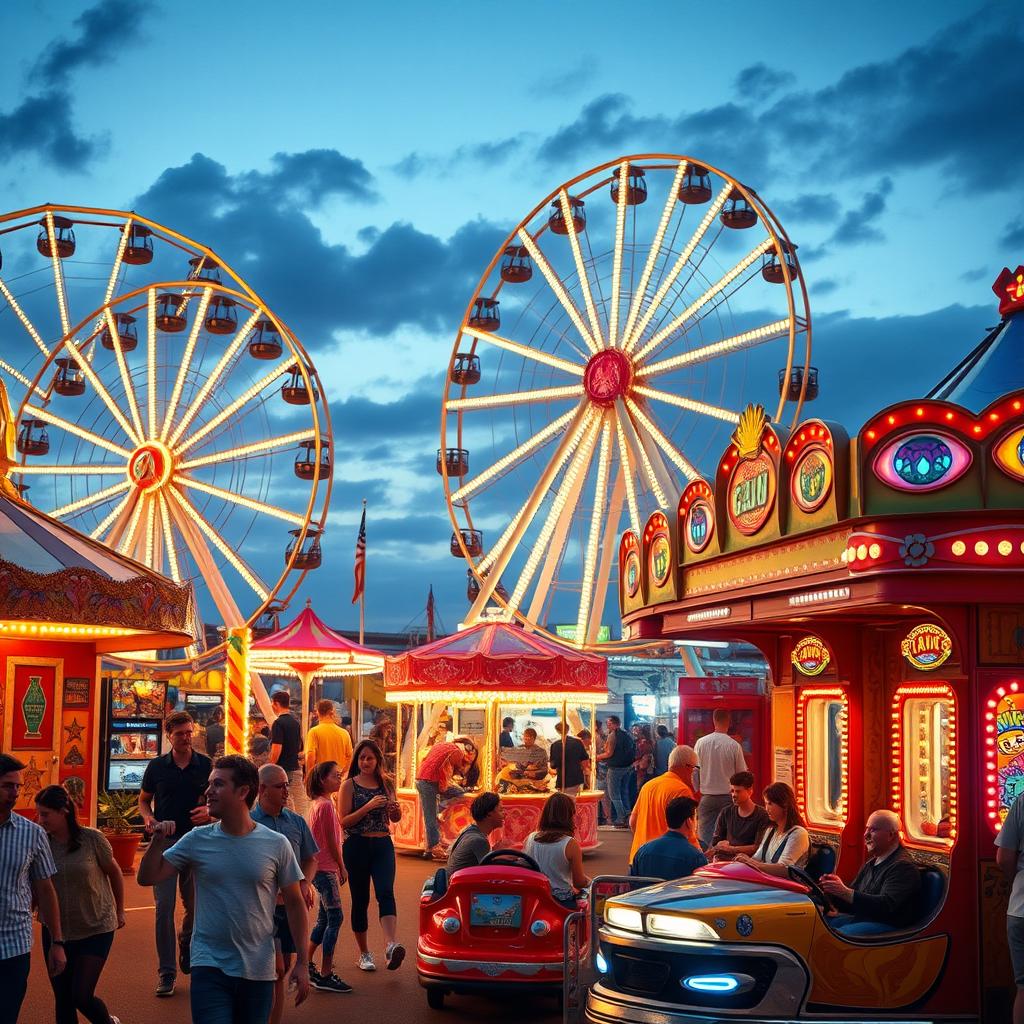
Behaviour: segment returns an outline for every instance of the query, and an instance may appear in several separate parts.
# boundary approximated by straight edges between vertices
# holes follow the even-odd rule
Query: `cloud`
[[[452,165],[471,161],[482,165],[487,169],[492,169],[497,165],[505,163],[524,149],[528,138],[526,132],[502,139],[461,145],[448,155],[412,152],[386,169],[408,181],[427,174],[445,174]]]
[[[250,172],[247,178],[251,186],[263,189],[268,196],[272,196],[279,191],[292,202],[318,204],[330,195],[340,195],[363,202],[372,202],[378,197],[372,187],[373,177],[360,161],[344,156],[335,150],[313,149],[298,153],[276,153],[271,160],[273,170],[268,173]]]
[[[795,81],[795,76],[790,72],[770,68],[763,63],[759,62],[742,70],[735,80],[735,89],[742,98],[754,101],[766,99],[783,88],[791,86]]]
[[[65,171],[82,171],[102,147],[100,141],[78,135],[74,129],[70,98],[63,91],[52,91],[39,95],[27,97],[13,110],[0,114],[0,159],[9,160],[12,156],[33,154]]]
[[[831,193],[804,193],[793,199],[781,201],[775,204],[776,211],[786,222],[829,223],[837,220],[841,211],[841,205],[837,197]]]
[[[848,210],[840,223],[826,244],[852,245],[883,241],[885,235],[874,225],[886,210],[887,198],[892,190],[892,180],[886,176],[878,184],[874,190],[864,194],[861,203],[856,209]]]
[[[153,10],[152,4],[141,0],[104,0],[83,12],[73,23],[77,33],[70,38],[58,39],[47,47],[32,69],[31,78],[49,89],[65,86],[72,75],[80,68],[110,63],[140,36],[142,26]]]
[[[332,424],[338,438],[348,443],[355,439],[404,439],[417,436],[436,436],[441,403],[441,381],[435,378],[425,377],[412,384],[408,393],[394,402],[374,402],[358,394],[331,405]]]
[[[529,85],[527,91],[532,98],[539,100],[559,99],[563,100],[580,91],[596,78],[597,67],[592,58],[584,57],[576,65],[558,73],[542,76]]]
[[[1024,215],[1019,215],[1014,220],[1007,224],[999,240],[999,245],[1004,248],[1012,249],[1016,251],[1024,249]],[[1020,259],[1024,260],[1024,255],[1021,255]]]

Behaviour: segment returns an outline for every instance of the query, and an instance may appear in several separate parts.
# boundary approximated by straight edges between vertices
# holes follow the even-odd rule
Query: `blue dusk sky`
[[[1023,17],[1018,3],[700,4],[546,0],[351,3],[165,0],[15,0],[0,7],[0,212],[49,202],[137,211],[210,246],[295,330],[319,370],[331,408],[336,445],[335,485],[322,568],[308,577],[303,592],[332,624],[354,629],[358,618],[348,599],[360,499],[368,498],[367,628],[393,631],[420,617],[432,583],[444,624],[453,629],[466,609],[464,564],[448,553],[450,526],[434,461],[445,373],[458,325],[483,271],[512,228],[559,184],[598,164],[633,153],[685,153],[727,170],[759,193],[800,246],[823,390],[812,412],[855,429],[877,407],[926,392],[997,320],[991,284],[1002,267],[1024,263]],[[28,367],[32,345],[7,308],[0,308],[0,357]],[[277,571],[283,540],[265,543],[257,530],[243,556],[267,575]],[[744,400],[763,400],[769,381],[750,381]],[[610,600],[604,621],[618,621]]]

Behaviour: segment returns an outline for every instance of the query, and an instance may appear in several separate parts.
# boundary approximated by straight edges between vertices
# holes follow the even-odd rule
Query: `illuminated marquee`
[[[914,628],[901,643],[901,653],[914,668],[923,671],[931,671],[942,665],[952,654],[952,640],[946,632],[934,624],[923,624]]]
[[[791,661],[793,665],[801,674],[811,677],[817,676],[823,673],[831,662],[831,654],[828,647],[822,639],[812,635],[803,638],[797,642],[791,653]]]
[[[1024,694],[1020,693],[1020,684],[1016,681],[993,690],[987,701],[985,721],[986,739],[985,745],[986,815],[990,825],[996,833],[1001,828],[1010,807],[1024,791]]]
[[[741,415],[733,438],[738,459],[729,482],[728,493],[728,509],[730,520],[739,532],[747,536],[758,533],[770,516],[775,503],[777,476],[773,458],[762,448],[767,420],[763,407],[749,405]]]

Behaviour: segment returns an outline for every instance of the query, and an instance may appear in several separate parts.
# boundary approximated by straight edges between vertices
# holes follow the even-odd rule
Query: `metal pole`
[[[568,729],[566,719],[566,703],[563,699],[561,719],[562,724],[561,741],[561,769],[560,773],[561,785],[560,789],[564,791],[566,787],[565,782],[566,751],[568,740]]]

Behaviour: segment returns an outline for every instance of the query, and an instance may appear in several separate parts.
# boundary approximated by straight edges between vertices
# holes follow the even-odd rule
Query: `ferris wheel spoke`
[[[199,307],[193,320],[192,325],[165,414],[163,425],[160,432],[160,441],[165,442],[172,425],[174,416],[190,366],[200,329],[205,319],[208,306],[212,296],[212,288],[204,288],[200,300]]]
[[[46,465],[33,463],[22,465],[12,466],[10,470],[11,474],[28,475],[123,475],[126,470],[123,464],[110,463],[90,465],[68,464],[54,464]]]
[[[702,402],[641,385],[637,385],[634,389],[634,393],[702,415],[711,417],[734,425],[739,422],[739,415],[736,411],[726,409],[709,403]]]
[[[616,411],[628,449],[634,457],[636,463],[641,467],[659,508],[668,508],[670,504],[670,495],[674,494],[678,498],[674,484],[669,480],[665,479],[658,473],[643,442],[621,399],[616,401]]]
[[[48,411],[47,409],[30,405],[24,405],[24,418],[37,418],[68,432],[88,442],[108,450],[129,460],[131,454],[127,449],[113,442]]]
[[[281,508],[214,485],[202,482],[183,474],[175,473],[172,479],[180,487],[187,487],[221,499],[227,503],[241,506],[256,512],[262,513],[300,527],[305,526],[305,517]]]
[[[681,313],[654,334],[635,357],[637,362],[641,361],[682,326],[709,301],[727,288],[730,284],[753,264],[767,251],[773,247],[773,240],[769,237],[757,246],[713,284]]]
[[[622,417],[616,415],[615,424],[617,445],[620,465],[624,480],[624,484],[631,523],[635,533],[640,536],[640,525],[641,521],[633,476],[633,466],[623,428]]]
[[[570,410],[543,428],[451,494],[452,503],[459,503],[493,479],[512,467],[523,458],[540,447],[566,428],[575,415],[575,410]]]
[[[315,431],[311,428],[215,452],[180,463],[178,469],[183,471],[261,453],[266,453],[307,440],[312,440],[315,436]]]
[[[470,398],[450,399],[445,406],[450,411],[490,408],[502,406],[526,404],[563,400],[574,400],[582,397],[584,393],[583,384],[566,386],[474,397]]]
[[[50,249],[50,254],[53,272],[55,289],[62,331],[62,337],[67,338],[71,330],[64,277],[60,257],[57,251],[54,217],[52,211],[47,210],[45,220]],[[77,349],[77,345],[69,339],[69,348]]]
[[[595,577],[594,593],[590,604],[588,625],[586,635],[586,644],[591,645],[596,644],[607,597],[607,593],[612,577],[612,565],[617,555],[619,532],[625,500],[625,478],[620,466],[612,491],[605,523],[600,559]]]
[[[583,572],[576,628],[576,641],[581,644],[586,634],[587,625],[594,580],[594,576],[602,530],[603,520],[606,513],[607,485],[612,452],[611,447],[611,424],[606,416],[601,429],[601,440],[598,458],[594,492],[594,499],[583,565]],[[620,197],[625,184],[620,177]]]
[[[69,518],[94,505],[104,502],[129,489],[131,485],[129,481],[124,480],[117,484],[100,490],[59,507],[47,514],[54,518]]]
[[[0,358],[0,370],[6,373],[21,384],[27,389],[34,392],[38,397],[45,401],[46,397],[45,392],[36,386],[23,374],[5,361]]]
[[[243,580],[247,583],[262,601],[268,600],[269,593],[252,570],[225,542],[187,497],[176,487],[170,490],[170,509],[177,522],[188,547],[201,572],[210,568],[219,581],[214,562],[202,537],[212,543]],[[187,529],[187,523],[181,518],[182,514],[198,529],[200,536],[192,529]],[[226,610],[219,607],[223,616]],[[233,609],[238,616],[237,606]],[[240,617],[234,621],[242,621]]]
[[[140,522],[147,502],[145,496],[140,495],[136,501],[127,527],[118,545],[118,549],[123,555],[133,549]]]
[[[508,603],[508,611],[513,612],[517,611],[542,559],[546,554],[549,579],[561,557],[569,521],[573,516],[592,453],[599,426],[599,421],[588,424],[581,444],[569,463],[540,532],[529,555]],[[557,528],[560,544],[550,544]],[[534,602],[544,600],[539,586]]]
[[[50,350],[41,337],[39,333],[3,280],[0,277],[0,292],[39,349],[47,359],[50,355]]]
[[[106,387],[95,372],[88,358],[81,351],[77,345],[69,343],[66,347],[72,358],[103,403],[117,422],[126,436],[136,445],[140,444],[143,438],[143,434],[138,434],[126,418]]]
[[[618,343],[619,314],[622,260],[627,206],[629,165],[628,161],[623,161],[618,170],[618,180],[619,184],[616,202],[616,223],[613,253],[613,263],[608,335],[607,347],[616,347]]]
[[[553,368],[562,370],[575,376],[582,377],[585,371],[584,365],[564,359],[490,332],[466,326],[461,333],[496,346],[528,359],[543,363]]]
[[[657,262],[668,226],[678,203],[678,191],[687,168],[687,160],[682,160],[677,167],[673,182],[669,192],[636,289],[629,307],[625,328],[622,333],[621,347],[625,348],[632,336],[633,330],[655,266]],[[617,259],[621,264],[621,255],[617,244]],[[623,184],[620,179],[620,197],[622,193]],[[612,343],[617,345],[618,341],[612,336]]]
[[[723,207],[731,192],[731,187],[728,183],[715,198],[677,258],[672,268],[659,285],[653,297],[631,333],[626,348],[630,352],[639,341],[655,313],[660,307],[666,296],[684,268],[689,262],[696,248]],[[645,291],[638,291],[636,302],[642,302]]]
[[[757,346],[785,335],[789,332],[792,321],[787,317],[728,338],[696,348],[676,356],[638,367],[636,371],[636,378],[645,379],[660,375],[682,367],[702,363],[736,351]]]
[[[285,374],[295,362],[294,358],[289,357],[278,364],[249,388],[196,431],[178,444],[176,452],[180,456],[210,434],[261,392]]]
[[[122,347],[120,334],[116,323],[110,309],[106,307],[104,311],[107,328],[113,347],[120,376],[137,438],[143,438],[145,434],[133,384]]]
[[[558,301],[574,325],[590,351],[595,354],[600,350],[599,341],[590,332],[584,323],[579,311],[557,275],[533,238],[525,228],[521,228],[518,233],[519,240],[526,249],[534,263],[538,267]]]
[[[122,500],[115,505],[94,529],[90,533],[90,537],[95,540],[101,539],[106,532],[125,511],[132,500],[135,496],[136,491],[129,491]]]
[[[156,423],[157,417],[157,376],[156,343],[157,336],[156,323],[156,305],[157,297],[155,288],[149,288],[147,295],[148,302],[147,323],[147,385],[148,437],[155,438],[157,429]]]
[[[105,292],[104,299],[104,307],[111,302],[120,272],[123,266],[123,259],[131,231],[133,217],[128,217],[121,228],[119,242]]]
[[[583,256],[567,190],[562,188],[559,198],[562,212],[577,272],[578,279],[590,325],[592,337],[597,348],[603,347],[602,338],[603,334],[592,294],[587,268]]]
[[[256,309],[232,340],[188,407],[167,441],[168,446],[173,449],[182,435],[203,406],[212,390],[249,335],[260,316],[260,311]],[[289,360],[288,365],[295,361]]]
[[[694,467],[655,424],[637,405],[633,400],[627,397],[625,402],[631,416],[650,436],[654,442],[677,468],[682,472],[689,482],[695,479],[700,475]]]
[[[166,497],[162,489],[157,494],[161,528],[163,536],[163,545],[171,578],[176,582],[181,583],[181,577],[176,548],[174,541],[171,518]]]

